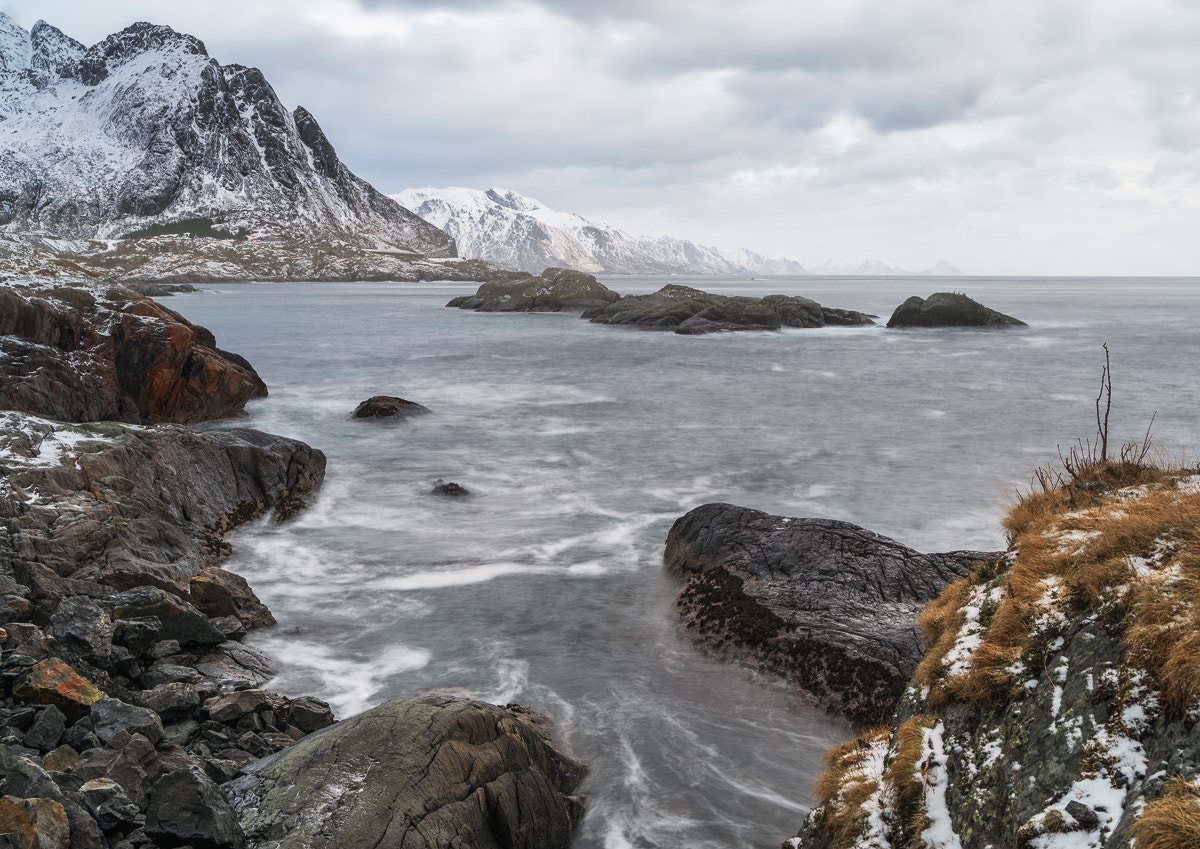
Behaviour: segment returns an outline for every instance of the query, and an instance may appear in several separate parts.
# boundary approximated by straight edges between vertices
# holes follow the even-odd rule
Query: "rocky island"
[[[666,330],[685,335],[752,330],[778,330],[783,327],[809,328],[830,325],[873,325],[872,317],[856,311],[828,308],[804,297],[777,295],[758,298],[717,295],[686,286],[670,284],[651,294],[622,296],[600,283],[591,274],[560,268],[546,268],[538,277],[486,283],[473,295],[454,298],[446,306],[486,312],[579,312],[584,319],[601,324],[623,325],[653,330]]]

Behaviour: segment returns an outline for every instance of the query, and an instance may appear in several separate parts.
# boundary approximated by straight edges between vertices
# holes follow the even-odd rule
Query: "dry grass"
[[[1200,785],[1180,778],[1169,783],[1163,795],[1147,803],[1133,828],[1133,833],[1138,849],[1194,849],[1200,845]]]
[[[828,751],[823,759],[825,769],[814,785],[814,792],[819,802],[822,827],[836,849],[851,849],[866,827],[867,815],[864,803],[879,790],[881,774],[879,767],[882,756],[881,748],[887,746],[890,729],[883,727],[869,731]]]
[[[1058,616],[1064,622],[1078,614],[1100,613],[1125,646],[1126,662],[1147,670],[1169,705],[1182,713],[1200,706],[1200,493],[1177,489],[1174,479],[1191,471],[1116,463],[1076,467],[1072,480],[1050,483],[1046,474],[1034,479],[1043,482],[1011,507],[1005,523],[1018,556],[999,582],[1001,603],[989,616],[980,618],[985,632],[965,674],[947,678],[944,661],[965,621],[963,609],[973,588],[963,581],[950,585],[917,621],[930,649],[914,676],[918,685],[929,687],[929,706],[936,709],[953,700],[982,706],[1009,699],[1020,689],[1021,679],[1043,668]],[[1143,489],[1134,493],[1123,488],[1136,485]]]
[[[892,739],[892,757],[883,780],[890,789],[900,834],[900,844],[920,846],[918,835],[929,825],[925,809],[926,773],[929,766],[921,762],[925,753],[925,732],[935,726],[939,720],[933,715],[917,715],[907,720],[898,727]]]

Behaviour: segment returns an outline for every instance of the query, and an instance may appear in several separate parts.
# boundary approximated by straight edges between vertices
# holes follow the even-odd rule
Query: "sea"
[[[664,541],[674,519],[706,502],[731,502],[781,515],[846,519],[922,551],[1005,548],[1002,514],[1038,468],[1057,465],[1060,453],[1094,442],[1106,344],[1111,368],[1110,450],[1150,438],[1158,455],[1174,463],[1200,456],[1200,278],[711,278],[601,277],[618,292],[649,292],[673,282],[724,294],[795,294],[880,316],[880,325],[690,336],[592,324],[573,315],[476,313],[444,308],[450,298],[476,290],[470,283],[265,283],[212,285],[164,302],[215,333],[220,346],[249,358],[271,389],[239,419],[209,427],[252,427],[304,440],[328,454],[327,480],[307,511],[286,525],[263,521],[236,532],[229,568],[246,576],[279,623],[248,638],[279,661],[274,690],[326,699],[342,718],[389,699],[434,692],[535,707],[552,718],[565,749],[591,766],[582,788],[588,810],[575,839],[577,849],[776,847],[802,824],[824,751],[852,734],[846,723],[812,708],[780,681],[701,654],[684,638],[671,606],[679,587],[663,566]],[[889,330],[881,325],[907,296],[956,290],[1029,323],[1027,328]],[[424,404],[433,414],[400,423],[351,419],[356,404],[374,395],[395,395]],[[431,495],[438,479],[469,489],[466,499]]]

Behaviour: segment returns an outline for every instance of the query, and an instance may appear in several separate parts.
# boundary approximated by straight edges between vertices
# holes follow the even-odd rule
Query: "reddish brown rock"
[[[266,396],[266,386],[245,360],[217,349],[212,333],[150,299],[117,285],[95,292],[67,287],[0,290],[0,352],[8,361],[0,379],[0,408],[26,411],[62,421],[197,422],[231,415],[241,410],[248,399]]]
[[[53,705],[62,711],[71,723],[90,713],[90,706],[100,699],[106,698],[106,694],[61,661],[51,659],[40,661],[25,674],[14,688],[16,698],[27,703]]]
[[[0,834],[13,833],[19,835],[20,845],[29,849],[67,849],[70,844],[70,830],[66,812],[62,804],[45,798],[19,799],[4,795],[0,800]]]
[[[247,714],[263,711],[271,707],[271,698],[267,692],[259,689],[248,689],[214,697],[204,702],[203,709],[214,720],[228,724],[233,724]]]
[[[193,605],[207,616],[214,618],[234,616],[248,629],[272,625],[277,622],[269,610],[258,598],[243,577],[218,567],[209,567],[190,579],[190,592]]]

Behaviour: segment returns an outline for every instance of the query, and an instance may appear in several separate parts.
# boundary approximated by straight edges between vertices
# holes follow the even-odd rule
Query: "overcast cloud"
[[[181,5],[139,0],[0,0],[0,9],[28,28],[40,17],[89,45],[139,19],[166,24],[201,38],[216,60],[260,67],[288,106],[303,105],[315,114],[346,164],[386,193],[424,185],[502,186],[642,235],[663,234],[794,258],[808,264],[870,255],[917,269],[945,258],[971,273],[1110,274],[1200,274],[1200,7],[1194,0],[778,0],[572,0],[516,2],[457,0],[216,0]]]

